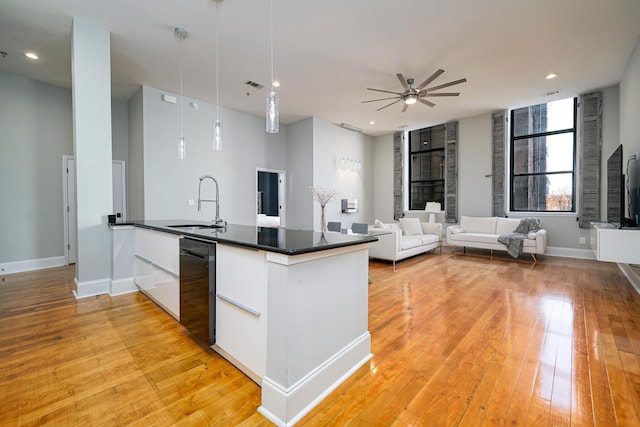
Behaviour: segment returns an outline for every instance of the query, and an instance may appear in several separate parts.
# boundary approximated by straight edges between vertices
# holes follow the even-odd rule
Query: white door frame
[[[116,220],[121,222],[127,221],[128,217],[127,198],[128,200],[126,189],[126,168],[125,161],[119,160],[112,160],[112,171],[113,169],[113,165],[120,165],[121,173],[120,180],[121,184],[120,193],[122,196],[122,207],[121,218]],[[116,213],[115,211],[112,213]]]
[[[63,198],[63,218],[64,240],[64,255],[66,264],[75,263],[76,259],[70,260],[70,223],[69,191],[75,191],[75,182],[69,185],[68,178],[68,169],[69,161],[74,161],[74,156],[64,155],[62,156]],[[117,164],[121,166],[121,181],[122,185],[121,192],[123,198],[122,203],[122,220],[128,219],[127,208],[126,177],[126,172],[125,161],[119,160],[112,160],[112,165]]]
[[[262,168],[257,167],[256,169],[255,192],[253,193],[257,195],[258,191],[258,180],[259,172],[277,173],[278,175],[279,188],[278,189],[278,212],[280,220],[280,227],[286,227],[286,171],[281,170]],[[256,205],[254,211],[254,213],[258,211],[258,206],[257,197],[254,197],[256,201]]]
[[[70,264],[70,240],[69,236],[70,228],[69,222],[70,218],[69,195],[70,190],[75,192],[75,185],[70,187],[68,181],[68,165],[69,161],[74,160],[74,156],[64,155],[62,157],[62,162],[63,194],[63,216],[64,238],[64,250],[65,264]]]

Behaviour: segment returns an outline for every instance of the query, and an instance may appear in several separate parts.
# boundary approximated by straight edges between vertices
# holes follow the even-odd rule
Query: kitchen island
[[[237,225],[232,224],[222,228],[203,227],[199,221],[135,221],[135,232],[143,236],[149,232],[161,239],[191,238],[216,243],[216,338],[212,348],[262,386],[262,403],[258,410],[277,425],[293,425],[335,388],[372,357],[370,335],[368,329],[368,248],[377,238],[368,236]],[[146,245],[136,237],[136,248]],[[174,309],[172,315],[179,319],[180,313]]]

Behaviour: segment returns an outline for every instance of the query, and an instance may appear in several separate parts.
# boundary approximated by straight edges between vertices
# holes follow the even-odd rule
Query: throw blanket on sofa
[[[507,246],[507,253],[514,258],[518,258],[522,252],[523,242],[527,237],[528,233],[540,231],[540,220],[537,218],[523,218],[512,233],[501,234],[498,238],[499,242]]]

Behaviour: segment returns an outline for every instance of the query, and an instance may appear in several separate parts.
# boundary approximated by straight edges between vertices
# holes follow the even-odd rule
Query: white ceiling
[[[279,90],[281,123],[291,123],[313,115],[329,122],[350,124],[373,136],[391,133],[404,126],[413,129],[490,112],[572,96],[584,91],[618,84],[640,32],[640,0],[354,0],[273,0],[275,78],[283,84]],[[179,63],[182,55],[184,63],[184,95],[215,103],[215,41],[216,1],[209,0],[0,0],[0,50],[9,54],[0,60],[0,70],[60,86],[71,88],[70,39],[72,16],[111,31],[112,94],[115,99],[127,100],[142,84],[179,94]],[[218,7],[220,105],[263,117],[270,76],[269,0],[224,0]],[[433,85],[467,77],[467,82],[451,88],[461,92],[460,97],[430,98],[437,106],[413,105],[404,114],[400,103],[377,112],[385,103],[360,103],[381,96],[365,89],[369,87],[401,92],[396,72],[421,82],[439,68],[446,70]],[[189,30],[189,38],[181,42],[172,32],[177,25]],[[42,59],[35,63],[22,55],[27,49],[37,52]],[[244,84],[248,79],[266,85],[260,91]],[[543,78],[552,71],[559,75],[554,81]],[[558,90],[558,95],[543,95]]]

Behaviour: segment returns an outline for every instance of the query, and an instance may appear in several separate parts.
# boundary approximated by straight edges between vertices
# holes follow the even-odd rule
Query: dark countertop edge
[[[137,221],[133,221],[111,224],[108,227],[131,226],[149,229],[192,238],[197,240],[218,242],[246,248],[255,249],[292,256],[293,255],[299,255],[357,245],[378,241],[378,238],[374,236],[362,236],[361,240],[357,240],[316,247],[312,247],[295,250],[286,250],[264,245],[244,242],[236,240],[221,238],[222,237],[205,236],[188,232],[184,230],[176,229],[165,226],[157,226]]]

